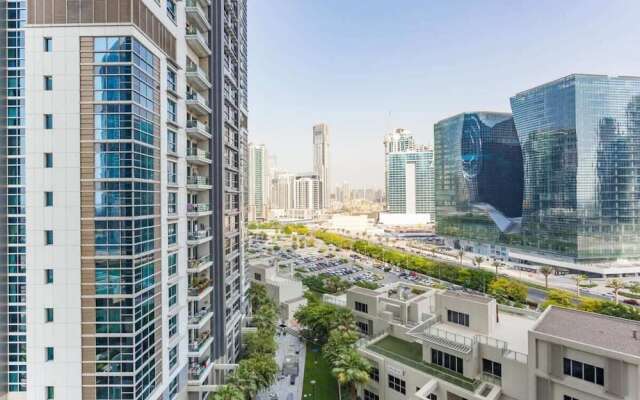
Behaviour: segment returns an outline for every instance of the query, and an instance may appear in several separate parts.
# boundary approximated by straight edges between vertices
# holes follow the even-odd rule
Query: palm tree
[[[492,265],[495,269],[495,274],[497,278],[499,271],[499,269],[503,266],[502,264],[499,260],[495,259],[493,259]]]
[[[483,257],[477,256],[473,258],[473,262],[474,266],[479,267],[483,261]]]
[[[619,303],[618,292],[622,289],[624,289],[625,285],[623,281],[619,278],[615,278],[608,281],[606,287],[609,288],[613,289],[614,296],[615,300],[615,303],[617,304]]]
[[[549,266],[542,266],[539,270],[540,273],[544,275],[545,281],[545,288],[548,289],[548,279],[549,275],[553,274],[555,269]]]
[[[457,255],[460,263],[462,266],[462,260],[465,253],[463,249],[459,249],[461,250],[458,250]]]
[[[572,277],[576,284],[576,292],[579,297],[580,295],[580,288],[583,282],[585,282],[588,278],[586,275],[582,274],[578,274]]]
[[[369,374],[370,364],[358,353],[355,350],[351,349],[350,350],[340,355],[336,360],[334,364],[335,366],[332,371],[336,378],[339,384],[339,397],[341,400],[341,392],[340,387],[343,385],[348,385],[351,396],[351,399],[356,399],[357,389],[357,385],[366,384],[369,380]]]

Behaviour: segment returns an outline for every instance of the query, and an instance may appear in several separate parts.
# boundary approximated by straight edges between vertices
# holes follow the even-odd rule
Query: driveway
[[[276,340],[278,344],[278,349],[276,355],[276,360],[281,371],[287,354],[295,356],[295,349],[299,349],[299,354],[297,355],[299,368],[299,373],[294,385],[290,385],[290,375],[283,376],[278,375],[276,383],[267,390],[258,393],[257,400],[270,400],[275,399],[282,400],[286,400],[290,393],[293,394],[292,399],[297,400],[301,398],[302,391],[305,355],[305,346],[297,337],[289,333],[285,335],[276,336]]]

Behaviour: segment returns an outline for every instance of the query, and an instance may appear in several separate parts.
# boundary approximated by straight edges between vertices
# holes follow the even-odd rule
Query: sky
[[[464,111],[510,111],[509,97],[518,92],[573,73],[587,73],[613,75],[640,75],[640,25],[636,17],[640,14],[640,0],[537,0],[533,1],[493,0],[474,1],[456,0],[249,0],[248,24],[249,74],[249,133],[251,142],[266,145],[269,152],[276,157],[278,167],[297,172],[312,171],[312,125],[323,121],[330,125],[332,184],[348,181],[354,187],[382,187],[384,180],[383,137],[394,128],[401,127],[412,131],[418,143],[433,144],[433,123]]]

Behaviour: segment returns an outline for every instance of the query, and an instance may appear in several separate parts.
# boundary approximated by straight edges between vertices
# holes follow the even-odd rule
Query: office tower
[[[519,232],[522,210],[523,171],[522,158],[519,141],[511,115],[506,113],[484,112],[470,112],[456,115],[438,122],[434,127],[434,151],[436,210],[436,231],[441,235],[481,240],[500,241],[501,235]]]
[[[268,219],[269,200],[271,177],[269,159],[265,145],[259,145],[249,144],[249,221],[264,220]]]
[[[329,160],[329,127],[324,122],[313,126],[313,173],[318,176],[321,184],[321,199],[320,208],[323,209],[329,207],[331,185],[330,179]]]
[[[640,256],[640,207],[638,201],[640,189],[637,184],[640,178],[637,156],[640,152],[640,77],[613,77],[590,75],[572,75],[520,93],[510,99],[524,160],[523,245],[581,260],[590,260],[635,257]]]
[[[311,174],[300,174],[295,177],[295,199],[294,208],[301,210],[309,210],[313,214],[322,209],[322,198],[323,188],[321,179],[317,175]]]
[[[244,0],[211,1],[91,0],[61,1],[3,1],[2,80],[1,127],[7,140],[3,155],[6,165],[3,186],[8,206],[3,207],[4,243],[3,293],[8,293],[7,315],[1,318],[4,356],[0,389],[7,399],[201,399],[207,396],[206,388],[222,377],[213,366],[235,361],[239,351],[240,325],[246,305],[243,255],[246,154],[246,4]]]
[[[343,203],[348,202],[352,199],[352,190],[351,185],[350,183],[345,181],[340,185],[336,186],[335,195],[336,193],[336,201]]]
[[[409,131],[404,129],[396,129],[393,133],[386,135],[384,140],[385,152],[385,178],[386,208],[385,213],[380,215],[380,221],[385,224],[417,224],[426,223],[434,219],[433,165],[433,152],[430,148],[416,144],[413,137]]]

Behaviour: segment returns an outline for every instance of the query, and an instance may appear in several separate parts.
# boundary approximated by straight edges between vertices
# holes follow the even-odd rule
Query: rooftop
[[[538,332],[596,347],[608,349],[617,352],[640,357],[640,322],[581,311],[555,307],[550,307],[543,315],[532,331]],[[635,330],[639,340],[633,337]]]
[[[442,296],[455,297],[460,298],[464,300],[476,302],[484,304],[490,303],[495,300],[492,297],[479,295],[466,292],[462,291],[456,291],[448,290],[442,294]]]

